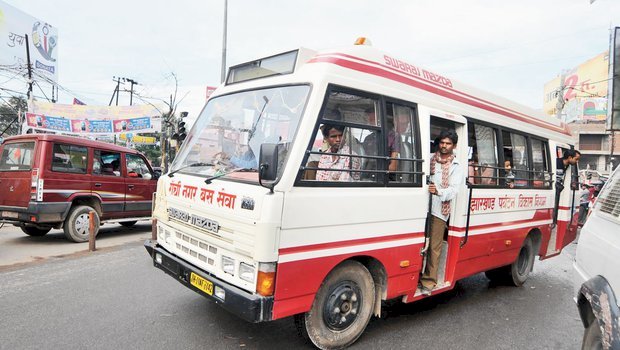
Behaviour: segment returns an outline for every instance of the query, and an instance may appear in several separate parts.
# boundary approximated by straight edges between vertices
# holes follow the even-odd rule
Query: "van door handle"
[[[94,186],[96,187],[100,187],[103,185],[100,183],[95,183]]]
[[[128,187],[129,189],[133,189],[134,187],[134,185],[133,184],[129,184]]]

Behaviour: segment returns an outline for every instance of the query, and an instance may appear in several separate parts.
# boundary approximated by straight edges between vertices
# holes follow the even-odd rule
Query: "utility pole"
[[[128,82],[131,84],[130,91],[130,106],[132,105],[133,93],[133,89],[134,85],[138,85],[140,84],[136,81],[132,79],[128,78],[122,78],[124,82]]]
[[[565,104],[564,98],[565,80],[566,77],[564,72],[562,72],[560,76],[560,85],[558,89],[558,93],[556,107],[556,118],[563,121],[562,118],[562,111]]]
[[[224,0],[224,11],[223,32],[222,56],[221,77],[221,82],[223,83],[225,79],[226,67],[226,56],[227,34],[227,10],[228,0]]]
[[[25,36],[26,49],[27,59],[28,79],[29,80],[28,84],[28,88],[27,95],[29,101],[30,99],[33,88],[32,72],[32,68],[30,56],[29,41],[28,36],[26,33]]]
[[[119,89],[122,78],[113,76],[113,79],[117,84],[114,91],[110,101],[109,104],[110,107],[112,103],[113,100],[116,94],[116,106],[118,106],[118,101]]]

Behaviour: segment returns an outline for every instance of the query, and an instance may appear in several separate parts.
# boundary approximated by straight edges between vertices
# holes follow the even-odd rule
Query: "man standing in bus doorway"
[[[578,150],[574,149],[569,149],[563,152],[563,156],[561,161],[563,166],[562,171],[558,171],[559,176],[555,179],[558,181],[557,188],[561,193],[564,187],[563,188],[564,179],[566,175],[566,171],[570,164],[576,168],[580,158],[581,154]],[[573,180],[571,183],[571,190],[578,191],[579,187],[577,182]],[[577,169],[574,173],[576,174]],[[559,163],[558,166],[559,169]]]
[[[458,161],[455,157],[454,153],[458,140],[458,135],[453,131],[443,130],[436,140],[437,146],[437,151],[431,157],[430,166],[431,182],[429,186],[429,192],[432,197],[431,212],[432,216],[430,225],[429,244],[429,248],[427,252],[426,266],[420,281],[422,294],[429,295],[437,284],[438,266],[444,234],[446,229],[450,214],[452,203],[453,203],[464,177],[464,173]]]

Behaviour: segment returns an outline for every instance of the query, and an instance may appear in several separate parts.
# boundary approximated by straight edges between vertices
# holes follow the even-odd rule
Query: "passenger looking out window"
[[[328,145],[326,153],[338,153],[336,154],[324,154],[320,156],[318,167],[316,174],[316,180],[321,181],[346,181],[359,180],[359,173],[346,171],[333,171],[339,169],[344,169],[359,170],[361,167],[359,158],[355,157],[345,156],[342,154],[356,155],[344,141],[343,135],[345,130],[344,126],[332,124],[324,124],[321,129],[324,139]]]

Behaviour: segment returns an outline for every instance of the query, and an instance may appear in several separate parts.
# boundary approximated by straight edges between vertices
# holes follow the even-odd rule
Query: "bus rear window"
[[[0,159],[0,171],[25,171],[31,169],[34,152],[35,142],[22,142],[20,143],[10,143],[4,145]]]

